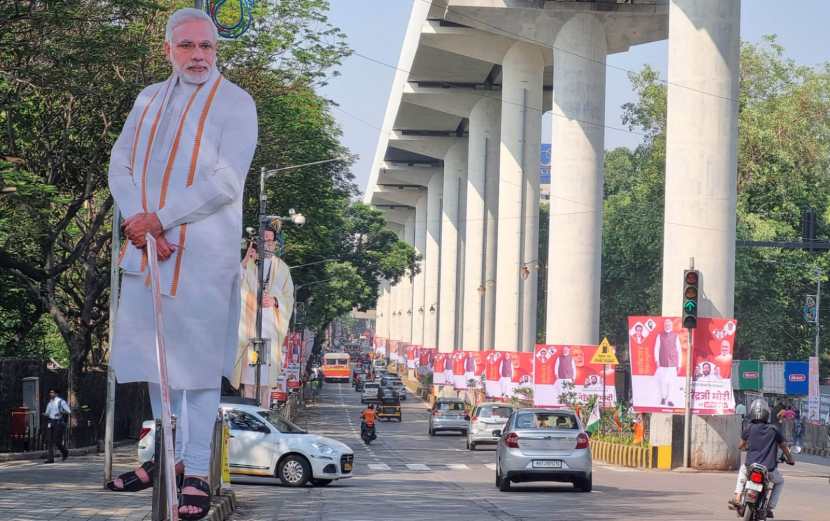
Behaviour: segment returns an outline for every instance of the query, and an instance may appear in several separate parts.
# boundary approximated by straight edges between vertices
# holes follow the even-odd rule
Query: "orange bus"
[[[338,353],[324,353],[322,370],[323,376],[325,381],[350,381],[351,374],[350,361],[350,354],[340,352]]]

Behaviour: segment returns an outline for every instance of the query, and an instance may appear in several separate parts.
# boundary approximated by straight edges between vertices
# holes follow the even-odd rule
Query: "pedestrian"
[[[229,375],[235,364],[241,301],[240,294],[239,242],[242,235],[243,188],[257,142],[256,105],[249,94],[223,77],[216,66],[218,35],[216,27],[206,12],[188,7],[173,12],[167,23],[163,49],[174,70],[168,79],[145,88],[138,97],[113,148],[109,168],[109,188],[120,210],[127,217],[123,226],[127,240],[119,263],[123,273],[119,305],[115,321],[111,362],[119,382],[148,382],[154,417],[161,417],[161,393],[155,346],[155,325],[145,237],[148,232],[157,240],[164,330],[172,412],[186,423],[175,443],[176,473],[184,476],[178,513],[181,519],[202,519],[210,508],[209,475],[212,433],[219,406],[221,378]],[[157,462],[151,461],[107,484],[109,490],[131,492],[153,487],[152,479]]]
[[[47,405],[44,415],[47,421],[47,432],[46,436],[47,446],[47,459],[45,463],[49,464],[54,463],[54,453],[55,445],[59,449],[62,455],[62,461],[66,460],[68,456],[68,451],[64,443],[64,434],[66,429],[67,419],[71,413],[71,411],[66,401],[60,397],[57,389],[50,389],[49,394],[50,399]]]

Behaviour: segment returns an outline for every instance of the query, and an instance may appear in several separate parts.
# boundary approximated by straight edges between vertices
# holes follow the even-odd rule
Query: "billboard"
[[[452,384],[456,390],[476,389],[480,387],[481,377],[484,373],[485,369],[485,352],[475,351],[456,351],[449,355],[452,361]]]
[[[507,398],[512,397],[517,387],[533,387],[533,353],[526,353],[495,351],[484,351],[479,355],[481,364],[479,379],[483,374],[485,382],[485,394],[492,398]]]
[[[689,335],[681,326],[681,319],[677,317],[633,316],[629,318],[629,350],[632,373],[633,406],[636,412],[652,412],[683,413],[685,400],[685,381],[688,370],[692,375],[692,409],[694,414],[704,415],[733,414],[735,406],[731,380],[732,356],[737,322],[733,319],[711,318],[698,318],[698,328],[693,332],[692,367],[688,369]]]
[[[434,358],[433,371],[433,385],[444,385],[448,383],[446,377],[446,371],[445,373],[446,366],[450,364],[447,353],[437,353]]]
[[[732,365],[737,374],[733,378],[736,390],[745,390],[760,391],[763,386],[761,361],[756,360],[740,360]]]
[[[613,406],[616,402],[615,371],[613,365],[599,364],[592,364],[591,360],[597,351],[599,346],[587,345],[560,345],[536,344],[534,356],[534,406],[557,406],[569,403],[586,403],[592,396],[603,397],[603,381],[605,389],[605,406]]]
[[[803,396],[809,394],[809,363],[805,361],[788,361],[784,363],[785,390],[785,394]]]

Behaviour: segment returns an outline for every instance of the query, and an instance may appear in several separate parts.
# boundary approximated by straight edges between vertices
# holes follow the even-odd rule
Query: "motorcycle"
[[[361,426],[361,438],[366,445],[368,445],[377,438],[375,427],[374,425],[369,426],[364,423]]]
[[[736,510],[737,515],[744,521],[763,521],[767,519],[767,513],[768,503],[771,496],[774,485],[770,478],[768,469],[763,465],[755,463],[749,466],[746,471],[747,477],[741,496],[740,502]],[[801,451],[801,447],[795,446],[790,449],[792,454],[799,454]],[[787,462],[783,454],[779,458],[779,463]]]

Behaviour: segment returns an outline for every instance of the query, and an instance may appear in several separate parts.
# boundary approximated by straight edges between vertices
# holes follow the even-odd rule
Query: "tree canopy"
[[[804,207],[814,207],[822,217],[818,237],[827,240],[830,204],[830,63],[808,68],[790,61],[773,36],[757,44],[744,43],[741,50],[739,125],[738,193],[738,240],[800,240],[800,216]],[[634,314],[660,314],[665,155],[666,87],[653,69],[647,67],[630,77],[639,99],[625,106],[624,122],[632,130],[646,134],[643,144],[631,151],[622,147],[605,153],[605,185],[601,332],[619,346],[627,343],[626,316]],[[806,359],[813,351],[814,326],[807,325],[801,316],[805,294],[815,293],[816,267],[828,273],[828,254],[770,248],[738,248],[736,259],[735,316],[739,322],[735,357],[775,360]],[[824,311],[829,303],[826,291],[822,297]],[[822,363],[826,367],[830,361],[825,354]]]
[[[0,4],[0,197],[0,355],[50,356],[69,363],[71,375],[106,361],[112,204],[106,176],[110,151],[139,90],[171,74],[162,48],[166,19],[174,9],[192,4],[179,1],[113,0],[83,2],[7,2]],[[293,271],[299,299],[322,304],[318,322],[320,326],[330,314],[322,305],[330,295],[338,294],[337,309],[367,306],[377,293],[378,277],[396,278],[415,267],[413,250],[383,231],[381,214],[350,202],[357,194],[350,171],[351,157],[339,142],[340,132],[329,112],[329,102],[316,93],[349,52],[342,32],[327,21],[328,0],[281,0],[256,4],[253,28],[240,39],[220,42],[218,65],[223,74],[253,95],[258,111],[260,139],[251,171],[337,158],[329,164],[286,171],[271,178],[266,188],[270,213],[285,215],[290,207],[307,215],[308,224],[301,228],[285,226],[287,264],[306,266]],[[247,225],[256,222],[258,176],[250,175],[245,188],[244,217]]]

